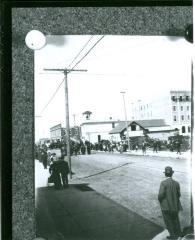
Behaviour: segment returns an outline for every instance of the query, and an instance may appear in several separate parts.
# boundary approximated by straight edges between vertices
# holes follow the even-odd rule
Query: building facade
[[[49,146],[50,142],[50,139],[48,138],[41,138],[40,140],[39,138],[38,145],[42,146],[43,145]]]
[[[92,143],[96,143],[101,141],[102,140],[111,140],[112,136],[108,133],[118,124],[119,121],[89,121],[85,122],[80,125],[81,133],[81,137],[83,141],[89,141]]]
[[[170,91],[169,93],[158,99],[150,100],[151,101],[144,100],[140,100],[131,104],[131,112],[132,120],[136,120],[137,119],[141,120],[145,119],[164,119],[166,123],[166,124],[178,129],[179,130],[179,134],[186,135],[190,135],[191,133],[191,95],[190,91]]]
[[[120,122],[115,128],[110,131],[110,135],[112,135],[112,139],[117,142],[121,141],[122,140],[127,140],[127,128],[130,141],[131,149],[135,145],[140,145],[145,139],[146,134],[148,135],[147,136],[153,139],[157,139],[163,141],[167,141],[169,137],[173,136],[175,132],[175,129],[165,123],[164,119],[151,119],[147,120],[142,120],[128,121],[128,129],[125,122]]]
[[[60,124],[57,125],[56,125],[50,128],[50,133],[51,141],[52,141],[56,142],[55,141],[59,140],[61,141],[64,137],[65,139],[66,133],[66,128],[62,127],[62,125]],[[71,140],[79,141],[80,139],[80,127],[76,126],[72,127],[70,127],[70,134],[69,132]]]
[[[57,124],[59,125],[56,125],[50,128],[50,135],[51,141],[55,141],[63,139],[62,138],[65,134],[65,128],[63,128],[61,124]]]

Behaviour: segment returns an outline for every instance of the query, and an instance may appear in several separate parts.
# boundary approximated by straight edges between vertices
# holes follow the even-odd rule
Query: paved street
[[[37,209],[42,209],[42,213],[38,212],[39,217],[47,216],[47,225],[50,218],[51,220],[51,226],[55,225],[53,222],[55,218],[51,216],[50,209],[57,204],[70,204],[70,202],[76,204],[83,201],[81,200],[86,198],[86,201],[93,199],[97,199],[97,201],[104,202],[103,207],[106,201],[107,211],[102,220],[105,226],[112,224],[107,222],[109,215],[112,220],[113,213],[118,211],[123,213],[122,218],[127,220],[123,223],[138,221],[145,223],[138,227],[139,223],[133,227],[138,230],[134,234],[137,238],[128,238],[130,239],[152,239],[156,235],[163,231],[164,226],[157,197],[160,182],[164,177],[163,172],[165,166],[169,165],[173,167],[174,171],[174,178],[180,182],[182,195],[181,200],[184,210],[180,215],[182,227],[188,226],[190,221],[190,183],[191,179],[190,160],[181,157],[178,159],[174,157],[144,156],[133,156],[125,154],[94,153],[90,155],[80,155],[72,158],[72,171],[75,173],[70,181],[71,187],[67,190],[56,192],[51,188],[40,188],[46,186],[48,174],[48,170],[44,170],[38,161],[35,166],[36,176],[36,180],[35,184],[37,188],[36,197],[37,195]],[[80,201],[75,197],[78,195],[77,186],[87,186],[87,190],[82,192],[82,196],[79,194]],[[91,239],[89,229],[83,233],[83,238],[71,238],[74,239]],[[97,211],[99,215],[103,214],[101,208],[95,209],[102,204],[93,204],[92,208]],[[98,231],[96,229],[94,239],[103,239],[102,234],[98,233],[101,238],[97,238]],[[67,214],[72,214],[66,212],[69,207],[65,205],[61,211]],[[90,225],[92,224],[90,219],[93,215],[90,215],[90,218],[86,220],[87,216],[85,216],[85,221]],[[129,229],[124,230],[127,236],[133,231]],[[52,239],[72,239],[58,236]],[[107,233],[104,234],[108,240],[109,232],[107,227]],[[147,225],[148,235],[145,233],[146,229],[142,227]],[[127,237],[119,238],[119,236],[115,239],[128,239]],[[83,208],[89,207],[84,204]],[[123,215],[125,212],[129,217]],[[138,232],[142,237],[136,235]],[[69,201],[65,198],[69,196]],[[115,236],[118,234],[116,229]],[[81,210],[77,208],[76,212]],[[82,223],[82,220],[79,224],[77,221],[77,225]],[[144,234],[141,232],[145,229]],[[47,206],[47,211],[44,206]],[[41,227],[38,231],[41,232]],[[117,205],[117,211],[115,210]],[[42,222],[46,221],[42,219]]]
[[[190,184],[191,178],[190,165],[190,161],[186,159],[169,158],[154,156],[132,156],[121,154],[97,153],[95,154],[84,156],[80,155],[77,157],[72,158],[72,170],[76,173],[73,177],[72,182],[81,182],[88,183],[91,187],[105,196],[115,201],[123,206],[164,227],[157,197],[160,183],[164,178],[164,168],[168,165],[172,166],[175,172],[173,177],[180,182],[181,188],[181,200],[184,210],[181,214],[181,222],[182,226],[188,225],[190,220]]]

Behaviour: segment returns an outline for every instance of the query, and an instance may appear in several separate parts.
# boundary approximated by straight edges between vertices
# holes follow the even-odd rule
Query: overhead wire
[[[91,36],[89,40],[87,41],[83,47],[79,52],[68,66],[67,68],[69,68],[72,64],[79,56],[81,53],[86,47],[92,39],[94,36]]]
[[[72,58],[67,59],[66,62],[68,62],[72,60],[72,62],[68,65],[69,66],[64,68],[69,68],[70,66],[76,59],[81,53],[88,44],[92,39],[94,36],[95,35],[91,36],[89,40],[85,43],[83,47],[75,57],[74,59]],[[65,61],[63,60],[62,60],[57,63],[59,64],[63,62]]]
[[[71,70],[73,69],[85,58],[92,50],[105,36],[104,35],[94,44],[84,56],[73,66]]]
[[[70,69],[70,71],[72,70],[85,58],[92,50],[103,38],[105,36],[102,36],[89,50],[74,66]],[[57,88],[50,99],[49,100],[48,102],[42,110],[41,113],[45,112],[44,111],[48,106],[53,99],[56,95],[61,86],[65,79],[64,77],[63,79],[60,84],[59,84]],[[68,66],[70,66],[76,59],[76,58],[77,56],[77,59],[80,54],[88,44],[91,40],[93,36],[92,36],[83,47],[79,52],[73,60]]]
[[[43,112],[47,107],[53,99],[57,93],[61,86],[64,81],[65,78],[63,78],[63,79],[60,84],[59,84],[57,88],[48,102],[42,110],[41,113],[42,115]]]
[[[60,84],[59,84],[57,88],[50,99],[49,100],[48,102],[42,110],[41,113],[43,113],[43,112],[47,107],[53,99],[57,93],[61,86],[64,81],[64,77],[63,79]],[[79,58],[78,57],[81,53],[91,40],[93,36],[91,37],[90,38],[85,44],[79,52],[68,66],[69,66],[77,59],[75,58]]]

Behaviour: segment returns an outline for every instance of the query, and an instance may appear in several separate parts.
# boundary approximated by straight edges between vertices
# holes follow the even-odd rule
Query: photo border
[[[26,35],[30,30],[35,29],[39,30],[46,34],[100,34],[105,32],[109,34],[158,35],[163,35],[163,34],[180,36],[184,35],[186,24],[192,24],[192,0],[173,1],[149,0],[120,1],[117,0],[113,1],[40,1],[33,2],[21,1],[2,1],[1,6],[1,42],[2,46],[1,59],[1,149],[1,229],[2,239],[21,239],[32,240],[35,236],[35,210],[34,187],[34,161],[33,150],[34,138],[34,102],[33,51],[27,48],[24,41]],[[111,19],[109,23],[114,23],[114,28],[110,26],[104,26],[101,17],[107,16],[109,11]],[[67,17],[74,11],[75,21],[82,18],[83,28],[78,28],[82,26],[73,20],[72,15],[67,22]],[[120,11],[123,15],[117,24],[113,14],[120,15]],[[54,5],[54,10],[56,20],[49,15]],[[93,18],[93,16],[97,17],[98,23],[89,23]],[[98,8],[99,12],[95,14],[93,8]],[[62,31],[62,22],[66,33]],[[148,25],[148,29],[143,27]]]

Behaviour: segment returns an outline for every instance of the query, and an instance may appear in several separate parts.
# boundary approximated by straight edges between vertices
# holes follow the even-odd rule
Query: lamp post
[[[130,151],[130,142],[128,128],[127,115],[126,110],[125,97],[125,93],[127,93],[123,91],[119,92],[122,94],[124,106],[124,110],[125,118],[126,127],[127,135],[126,133],[128,144],[128,148]]]

